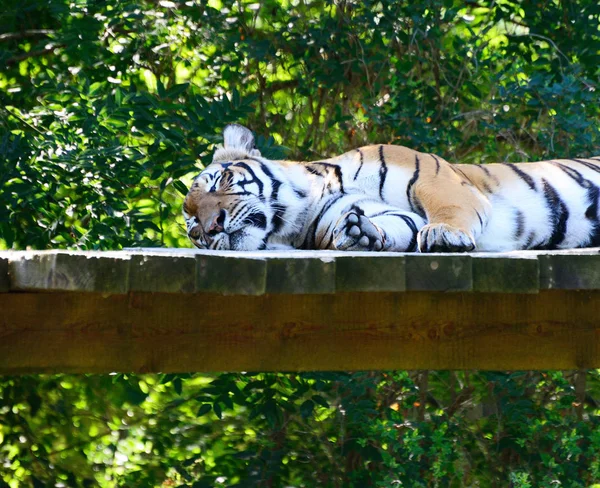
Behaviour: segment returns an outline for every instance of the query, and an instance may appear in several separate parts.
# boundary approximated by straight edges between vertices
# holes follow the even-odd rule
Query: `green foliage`
[[[336,154],[369,142],[394,142],[463,162],[511,161],[599,154],[600,4],[591,1],[545,2],[428,0],[424,2],[338,1],[187,1],[4,0],[0,16],[0,229],[0,249],[47,248],[118,249],[125,246],[187,246],[180,215],[181,199],[197,170],[209,162],[217,132],[228,122],[243,122],[258,132],[258,145],[267,157],[309,159]],[[589,486],[600,481],[599,374],[589,373],[377,373],[76,376],[7,377],[0,380],[0,486],[299,486],[482,486]]]
[[[0,472],[11,487],[61,482],[67,486],[210,486],[355,486],[438,486],[449,487],[474,486],[549,486],[586,487],[600,480],[600,408],[596,400],[600,384],[598,371],[586,374],[408,372],[366,373],[224,374],[212,377],[186,375],[9,377],[0,381]]]
[[[324,2],[315,0],[293,4],[276,0],[259,3],[239,2],[227,8],[219,2],[124,1],[6,0],[0,18],[0,61],[5,67],[0,76],[0,246],[7,248],[74,247],[84,249],[111,249],[135,245],[185,245],[180,210],[182,189],[201,165],[208,163],[216,132],[229,122],[241,121],[289,148],[289,156],[306,159],[335,154],[367,142],[390,141],[433,152],[459,162],[532,160],[560,156],[585,156],[597,150],[600,138],[598,92],[600,6],[583,0],[571,5],[556,3],[544,6],[508,2],[471,4],[447,0],[420,2]],[[268,156],[282,157],[281,148],[263,137],[259,142]]]

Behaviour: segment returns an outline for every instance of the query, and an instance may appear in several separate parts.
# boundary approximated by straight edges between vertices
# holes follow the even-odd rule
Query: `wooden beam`
[[[532,294],[517,293],[365,292],[325,294],[276,294],[227,296],[214,293],[160,293],[132,292],[122,294],[58,292],[52,293],[0,293],[0,374],[65,372],[78,373],[135,372],[358,370],[383,369],[483,369],[487,370],[544,369],[580,369],[600,367],[600,291],[550,290]]]
[[[598,248],[556,252],[538,251],[507,253],[428,254],[313,251],[267,252],[220,252],[185,249],[144,249],[116,252],[35,251],[23,252],[0,252],[0,293],[11,291],[56,292],[66,291],[123,294],[130,292],[187,293],[219,293],[227,295],[302,294],[328,294],[352,292],[425,291],[496,293],[537,293],[541,290],[560,289],[600,290],[600,255]]]
[[[122,252],[0,252],[0,374],[67,372],[87,373],[98,372],[271,371],[398,369],[578,369],[600,368],[600,255],[597,249],[551,252],[436,254],[308,252],[267,252],[245,253],[167,249],[145,249]]]

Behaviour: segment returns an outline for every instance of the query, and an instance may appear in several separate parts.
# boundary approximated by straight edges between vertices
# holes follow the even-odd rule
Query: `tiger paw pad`
[[[355,211],[351,211],[343,215],[338,221],[333,231],[333,244],[335,249],[353,251],[380,251],[383,249],[385,240],[383,235],[379,228],[372,223],[369,218]]]

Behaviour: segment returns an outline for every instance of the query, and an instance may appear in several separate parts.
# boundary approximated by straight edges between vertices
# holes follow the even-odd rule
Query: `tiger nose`
[[[224,226],[226,215],[226,211],[223,209],[221,209],[218,214],[213,217],[212,221],[207,230],[207,235],[213,236],[219,233],[224,231]]]

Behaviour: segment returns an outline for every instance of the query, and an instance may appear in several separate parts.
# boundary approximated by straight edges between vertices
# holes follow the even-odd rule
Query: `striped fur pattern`
[[[532,163],[475,165],[451,164],[436,155],[418,152],[402,146],[378,145],[363,147],[334,158],[312,162],[274,161],[263,158],[255,148],[253,134],[243,126],[231,125],[224,130],[224,146],[215,152],[213,161],[195,180],[184,202],[184,214],[190,239],[198,248],[224,250],[300,249],[325,249],[363,251],[440,252],[487,251],[504,251],[526,249],[557,249],[600,246],[600,226],[598,202],[600,191],[600,157],[585,159],[564,159]]]

